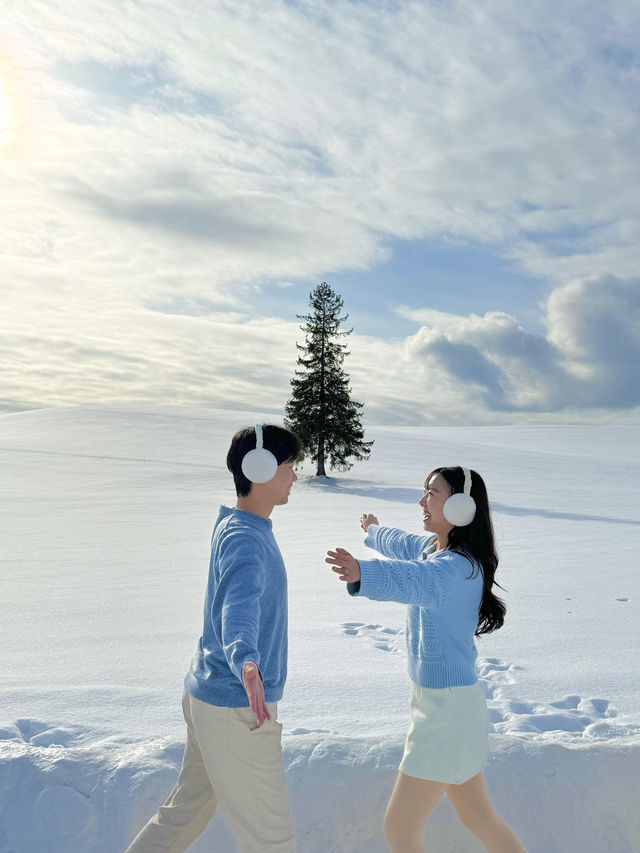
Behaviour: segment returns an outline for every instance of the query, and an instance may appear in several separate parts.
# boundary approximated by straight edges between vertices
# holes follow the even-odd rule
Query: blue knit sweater
[[[423,687],[440,688],[474,684],[477,680],[475,663],[477,654],[474,639],[483,587],[482,572],[462,555],[447,550],[436,552],[436,536],[421,536],[409,534],[397,529],[370,525],[364,543],[389,559],[360,561],[361,579],[359,583],[348,584],[349,593],[377,600],[390,600],[408,604],[406,635],[409,673],[412,680]],[[475,577],[470,577],[476,567]]]
[[[241,680],[241,671],[245,662],[253,661],[258,665],[263,680],[266,702],[276,702],[282,697],[287,668],[287,582],[285,566],[273,534],[271,521],[244,510],[221,506],[212,537],[208,584],[205,598],[203,632],[185,680],[185,687],[194,697],[210,704],[229,707],[244,707],[250,705]]]

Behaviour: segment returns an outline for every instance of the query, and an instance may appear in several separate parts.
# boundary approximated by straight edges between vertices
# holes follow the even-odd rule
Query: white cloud
[[[3,202],[0,248],[6,258],[0,333],[3,344],[4,399],[27,403],[122,398],[238,401],[243,393],[276,400],[286,393],[292,325],[276,318],[261,326],[261,282],[326,277],[330,270],[368,269],[388,257],[389,238],[444,238],[486,242],[557,287],[549,304],[549,339],[529,335],[514,319],[498,312],[479,318],[412,313],[427,326],[405,346],[353,336],[353,376],[379,417],[457,417],[471,397],[483,417],[499,412],[559,410],[569,399],[577,405],[626,406],[634,393],[615,365],[636,352],[631,332],[598,359],[583,354],[584,343],[603,341],[595,317],[614,303],[597,299],[584,278],[616,274],[622,285],[605,285],[628,311],[627,289],[636,275],[640,201],[638,14],[626,0],[591,6],[538,0],[524,5],[464,0],[447,4],[261,3],[118,3],[24,0],[7,11],[10,63],[2,69],[17,125],[1,152],[10,167]],[[251,348],[268,353],[268,373],[252,378],[245,355],[226,360],[234,330]],[[438,386],[438,400],[424,407],[423,356],[428,370],[427,391]],[[457,384],[476,390],[456,405]],[[587,376],[613,390],[589,390]],[[587,295],[592,314],[575,307]]]
[[[168,204],[184,202],[180,185],[167,186],[167,174],[176,173],[214,205],[224,196],[231,226],[278,220],[294,254],[305,254],[307,275],[318,272],[318,260],[329,268],[375,263],[378,234],[411,238],[447,234],[488,241],[520,240],[522,262],[527,263],[527,234],[534,233],[537,241],[559,229],[589,227],[598,234],[626,213],[637,221],[639,175],[637,105],[639,64],[617,65],[604,50],[610,44],[635,50],[631,36],[614,18],[627,13],[618,3],[586,16],[581,5],[540,2],[512,9],[496,4],[455,3],[446,5],[284,4],[219,5],[212,8],[183,3],[177,32],[172,5],[128,5],[105,21],[92,3],[70,3],[62,16],[54,4],[31,1],[22,6],[23,32],[33,39],[32,16],[47,22],[37,33],[43,55],[61,57],[82,76],[87,59],[104,66],[138,68],[164,92],[169,85],[187,97],[213,96],[219,106],[207,115],[163,112],[145,87],[140,102],[120,113],[112,109],[95,130],[72,128],[79,137],[73,175],[91,175],[95,190],[116,192],[115,171],[135,204],[145,185]],[[308,251],[311,232],[324,246],[323,257]],[[347,228],[351,250],[347,251],[333,222]],[[629,235],[609,233],[609,241],[629,245]],[[67,82],[60,90],[78,107]],[[85,164],[82,150],[96,152]]]
[[[412,309],[402,305],[395,308],[395,313],[399,316],[428,327],[437,328],[441,333],[452,328],[457,328],[464,319],[462,315],[445,312],[433,309]]]
[[[607,276],[568,284],[553,291],[547,301],[547,336],[528,333],[512,316],[499,312],[456,318],[446,315],[442,324],[437,312],[412,312],[415,318],[429,323],[406,341],[406,351],[410,361],[423,367],[425,387],[435,380],[438,391],[458,387],[462,394],[492,412],[552,412],[580,408],[632,409],[640,404],[640,384],[637,377],[640,360],[640,279],[623,279]]]

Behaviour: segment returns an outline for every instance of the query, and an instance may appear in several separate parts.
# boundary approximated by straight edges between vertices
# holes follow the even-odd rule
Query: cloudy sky
[[[368,422],[427,423],[640,420],[640,4],[626,0],[529,0],[425,0],[421,2],[289,0],[21,0],[4,8],[0,70],[0,162],[2,166],[0,317],[0,411],[70,404],[135,402],[280,411],[287,399],[301,333],[296,315],[306,311],[311,287],[326,279],[343,298],[353,332],[346,366]]]

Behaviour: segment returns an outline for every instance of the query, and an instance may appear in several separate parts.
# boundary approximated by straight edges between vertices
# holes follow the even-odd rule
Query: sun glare
[[[0,78],[0,146],[7,142],[10,136],[12,117],[11,102],[6,90],[6,86]]]

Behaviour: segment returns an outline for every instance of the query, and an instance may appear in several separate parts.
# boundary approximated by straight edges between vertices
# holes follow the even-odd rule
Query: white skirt
[[[414,683],[412,696],[411,713],[412,722],[406,740],[404,753],[399,770],[409,776],[451,784],[462,784],[480,772],[489,752],[488,737],[488,714],[484,692],[479,684],[438,689],[426,688]]]

